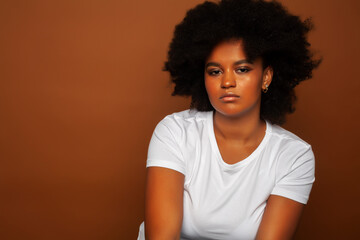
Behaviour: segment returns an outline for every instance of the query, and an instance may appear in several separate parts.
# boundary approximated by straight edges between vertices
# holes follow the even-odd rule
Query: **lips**
[[[238,95],[231,93],[226,93],[220,97],[221,100],[225,102],[231,102],[236,100],[240,97]]]

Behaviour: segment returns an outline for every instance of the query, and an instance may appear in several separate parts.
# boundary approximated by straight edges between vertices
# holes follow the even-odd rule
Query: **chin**
[[[216,112],[217,112],[222,115],[230,117],[235,117],[243,115],[246,111],[234,108],[215,108]]]
[[[228,104],[229,105],[213,106],[216,111],[217,112],[222,115],[228,117],[243,117],[247,115],[253,115],[256,110],[256,105],[250,106],[236,106]]]

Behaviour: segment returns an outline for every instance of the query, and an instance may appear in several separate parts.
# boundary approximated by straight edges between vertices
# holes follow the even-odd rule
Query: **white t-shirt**
[[[147,167],[157,166],[172,169],[185,175],[183,205],[183,221],[180,239],[254,239],[263,215],[267,200],[271,194],[282,196],[306,204],[315,178],[314,173],[315,166],[314,157],[311,146],[292,133],[278,126],[266,122],[266,133],[261,143],[251,155],[235,164],[227,164],[222,158],[216,140],[213,127],[213,112],[201,112],[194,110],[185,110],[165,117],[156,127],[150,142],[147,161]],[[138,240],[144,239],[144,223],[141,223]]]

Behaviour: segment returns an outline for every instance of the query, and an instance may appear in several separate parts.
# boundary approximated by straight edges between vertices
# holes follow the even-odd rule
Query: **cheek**
[[[248,78],[247,81],[243,81],[244,85],[242,89],[248,93],[258,95],[256,94],[261,93],[262,81],[262,77],[258,75],[255,75]]]
[[[209,81],[211,80],[206,80],[205,78],[205,88],[209,98],[211,99],[213,95],[214,95],[216,91],[215,90],[216,88],[214,82]]]

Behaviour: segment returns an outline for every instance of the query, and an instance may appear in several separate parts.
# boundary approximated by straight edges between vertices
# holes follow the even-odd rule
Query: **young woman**
[[[314,179],[314,155],[309,144],[279,126],[285,119],[285,114],[293,112],[294,87],[302,81],[311,77],[312,70],[320,63],[312,58],[306,36],[311,27],[310,21],[303,21],[287,12],[279,3],[259,0],[223,0],[218,3],[206,2],[190,10],[182,22],[176,27],[165,68],[170,74],[175,87],[173,95],[191,96],[191,109],[166,116],[156,127],[149,146],[147,165],[146,203],[145,222],[140,226],[139,239],[291,239],[298,223],[303,207],[307,202]]]

